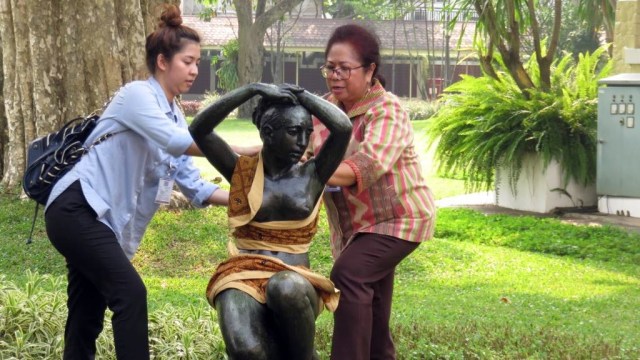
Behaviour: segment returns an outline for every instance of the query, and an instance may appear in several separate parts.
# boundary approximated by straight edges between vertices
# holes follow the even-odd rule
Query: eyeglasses
[[[364,65],[359,66],[351,68],[347,67],[336,67],[328,65],[324,65],[320,67],[321,74],[325,78],[329,78],[333,74],[334,74],[343,80],[348,80],[351,75],[351,71],[357,69],[365,67]]]

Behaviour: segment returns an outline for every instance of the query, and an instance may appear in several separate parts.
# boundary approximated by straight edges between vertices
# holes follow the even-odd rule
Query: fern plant
[[[222,61],[220,68],[216,70],[216,74],[219,80],[219,87],[227,91],[233,90],[237,87],[238,79],[238,74],[237,67],[238,61],[239,43],[237,39],[232,39],[222,46],[221,56],[214,56],[211,60],[211,65],[215,66],[218,62]]]
[[[606,47],[601,47],[592,53],[580,54],[577,64],[570,53],[553,63],[551,88],[547,91],[532,87],[524,94],[508,74],[500,58],[496,58],[498,79],[488,76],[475,77],[462,75],[462,80],[448,87],[440,100],[441,104],[428,129],[431,146],[437,143],[435,155],[442,173],[462,175],[469,190],[490,189],[494,184],[495,168],[502,167],[508,171],[510,184],[513,190],[521,172],[523,158],[529,153],[537,153],[543,158],[544,170],[553,159],[563,167],[565,184],[572,179],[584,185],[594,183],[596,174],[597,81],[608,75],[612,65],[611,60],[606,58]],[[524,65],[533,80],[539,84],[539,73],[536,60],[532,58]]]

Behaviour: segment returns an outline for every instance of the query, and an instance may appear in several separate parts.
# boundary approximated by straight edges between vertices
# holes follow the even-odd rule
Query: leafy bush
[[[442,104],[435,116],[429,131],[433,145],[437,140],[436,155],[440,168],[447,173],[462,172],[470,189],[489,188],[493,186],[495,169],[500,166],[506,167],[512,188],[517,183],[524,156],[529,153],[541,154],[545,168],[553,158],[564,168],[564,182],[573,179],[582,184],[592,184],[596,175],[596,150],[597,96],[598,80],[608,75],[612,65],[611,60],[602,61],[607,49],[603,47],[591,54],[581,54],[576,65],[571,54],[553,63],[551,89],[545,91],[535,87],[523,93],[505,70],[505,64],[499,61],[498,79],[486,75],[481,77],[463,76],[462,80],[447,88],[441,98]],[[525,65],[534,82],[539,84],[539,71],[536,60],[532,57]]]
[[[47,282],[56,287],[61,287],[61,277],[41,276],[28,272],[28,282],[22,290],[0,276],[0,359],[38,359],[61,358],[63,344],[64,322],[66,314],[65,298],[62,292],[48,292],[43,290],[43,283]]]
[[[64,346],[64,332],[67,310],[62,277],[55,277],[28,272],[27,281],[23,288],[19,288],[14,284],[0,277],[0,359],[61,359]],[[224,358],[225,350],[224,343],[218,326],[216,313],[202,300],[200,304],[186,308],[177,308],[167,305],[149,314],[149,329],[150,351],[154,359],[203,359],[207,358],[220,359]],[[97,341],[96,358],[105,359],[115,359],[112,329],[110,325],[110,311],[105,320],[104,329]],[[53,292],[44,288],[54,288]]]
[[[221,95],[216,92],[211,92],[207,91],[204,96],[204,98],[201,102],[201,105],[200,109],[203,109],[210,105],[219,99]],[[229,115],[229,117],[233,117],[236,118],[238,113],[238,108],[235,108]]]
[[[211,60],[212,65],[216,65],[218,62],[222,61],[220,68],[216,70],[216,74],[219,80],[219,87],[228,91],[237,88],[238,78],[238,72],[237,68],[239,49],[239,43],[237,39],[233,39],[222,46],[221,57],[215,56]]]
[[[202,105],[200,101],[196,100],[181,100],[180,102],[183,112],[185,116],[194,116],[198,112]]]
[[[423,120],[431,118],[437,111],[440,104],[437,102],[411,98],[402,98],[401,101],[404,108],[409,114],[410,120]]]

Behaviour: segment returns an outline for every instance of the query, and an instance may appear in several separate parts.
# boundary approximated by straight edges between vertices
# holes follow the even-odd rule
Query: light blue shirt
[[[152,77],[145,81],[134,81],[121,88],[103,113],[95,129],[86,141],[85,146],[92,144],[100,136],[107,133],[116,133],[112,137],[90,149],[73,168],[70,172],[61,178],[53,188],[47,203],[47,207],[73,182],[80,180],[84,196],[97,215],[97,219],[111,228],[128,258],[132,258],[138,247],[148,224],[160,205],[155,202],[160,178],[172,178],[185,196],[197,207],[205,207],[205,202],[218,187],[201,179],[199,170],[194,166],[191,157],[183,154],[193,141],[184,117],[175,102],[169,104],[165,94],[157,80]]]

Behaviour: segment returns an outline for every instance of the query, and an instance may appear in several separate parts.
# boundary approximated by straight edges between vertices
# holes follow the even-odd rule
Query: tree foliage
[[[363,19],[390,20],[402,18],[406,14],[411,12],[421,5],[423,6],[427,5],[425,0],[325,0],[324,10],[333,18]],[[428,1],[429,5],[433,2]]]
[[[570,2],[558,0],[452,0],[449,8],[456,14],[450,23],[450,27],[460,21],[469,21],[469,10],[474,10],[478,17],[475,29],[476,48],[480,63],[485,73],[496,78],[494,66],[495,53],[499,54],[508,72],[525,96],[532,87],[548,92],[551,85],[551,65],[557,55],[560,44],[562,24],[567,17],[563,17],[563,9],[567,7],[575,12],[575,20],[581,25],[586,25],[586,30],[582,35],[574,33],[575,37],[581,36],[587,39],[604,27],[612,42],[612,21],[615,10],[615,0],[598,1],[594,0],[579,0],[576,6]],[[535,83],[524,67],[524,62],[532,51],[535,59],[540,76],[540,83]],[[530,51],[525,45],[530,45]]]
[[[219,80],[219,87],[227,91],[233,90],[237,87],[238,79],[238,72],[237,68],[238,58],[239,44],[237,39],[231,39],[229,42],[222,46],[221,56],[214,56],[211,61],[212,65],[215,65],[221,61],[221,66],[216,70],[216,74]]]
[[[237,64],[238,76],[238,87],[253,82],[258,82],[262,79],[264,50],[264,40],[267,29],[271,26],[286,13],[302,2],[302,0],[258,0],[254,1],[242,0],[233,0],[233,4],[238,20],[238,60]],[[239,112],[239,117],[250,117],[257,99],[252,99],[241,106]],[[202,3],[217,7],[222,0],[202,0]]]
[[[593,31],[598,32],[604,29],[606,43],[613,44],[614,36],[615,12],[617,0],[578,0],[577,17],[583,21],[587,32]],[[609,47],[609,53],[611,56],[613,47]]]
[[[560,31],[557,56],[562,56],[567,53],[572,53],[577,58],[579,53],[593,52],[602,45],[601,37],[606,31],[602,25],[602,19],[608,15],[602,12],[596,16],[584,16],[581,6],[584,6],[585,1],[581,2],[568,1],[563,3],[562,19],[561,21],[562,25]],[[539,21],[543,33],[548,33],[553,24],[553,9],[548,2],[552,0],[540,0],[538,8]],[[524,49],[532,49],[531,45],[527,42],[527,38],[524,38]],[[609,46],[610,51],[614,46]]]

